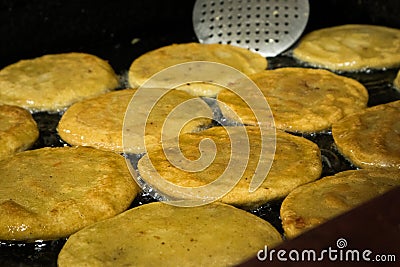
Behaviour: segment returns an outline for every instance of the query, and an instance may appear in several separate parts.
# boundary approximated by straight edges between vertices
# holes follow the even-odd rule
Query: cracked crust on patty
[[[32,146],[39,136],[39,131],[37,125],[32,116],[28,111],[22,108],[16,106],[4,105],[0,105],[0,160],[4,158],[8,157],[16,153],[27,149]]]
[[[0,70],[0,104],[5,104],[21,106],[32,111],[46,111],[55,112],[62,111],[69,106],[74,103],[81,100],[96,96],[116,88],[119,84],[119,79],[108,62],[93,55],[82,53],[65,53],[61,54],[52,54],[30,59],[21,60]]]
[[[140,86],[153,75],[167,68],[178,64],[195,61],[207,61],[221,63],[232,67],[246,74],[256,73],[267,68],[267,62],[266,58],[258,54],[243,48],[225,44],[203,44],[193,43],[174,44],[162,47],[148,52],[135,59],[132,63],[129,70],[129,82],[132,88]],[[215,96],[223,87],[215,85],[203,83],[189,83],[177,88],[184,90],[194,95],[205,96]]]
[[[293,56],[297,59],[316,67],[327,68],[336,71],[356,71],[368,69],[382,69],[400,66],[400,30],[398,29],[374,25],[350,24],[320,29],[312,32],[306,35],[300,40],[298,45],[293,51]]]
[[[400,185],[400,171],[374,170],[366,170],[361,169],[341,172],[336,174],[299,187],[290,193],[284,200],[281,207],[280,214],[284,231],[286,237],[292,238],[321,224],[328,220],[346,212],[371,199],[378,196],[395,187]]]
[[[275,126],[279,129],[292,132],[302,132],[311,133],[329,130],[332,124],[346,116],[359,111],[365,109],[368,101],[368,93],[366,88],[356,80],[335,74],[329,71],[317,69],[288,67],[272,70],[268,70],[248,76],[256,84],[263,94],[269,105],[275,122]],[[218,100],[224,103],[238,115],[244,124],[251,125],[255,125],[258,123],[252,111],[242,99],[238,97],[232,92],[228,90],[224,90],[218,94]],[[224,105],[220,105],[222,112],[225,117],[231,118],[232,116]],[[248,97],[251,97],[252,92],[250,90]]]
[[[400,100],[371,107],[362,112],[349,116],[333,124],[332,129],[332,133],[337,149],[349,160],[358,167],[363,168],[387,168],[400,170]]]
[[[161,140],[161,131],[168,132],[171,128],[164,127],[164,123],[170,113],[174,108],[188,100],[194,100],[205,104],[200,98],[192,96],[185,92],[177,90],[153,89],[146,89],[144,94],[135,94],[136,89],[126,89],[107,93],[95,98],[90,99],[79,102],[73,105],[65,112],[61,118],[57,128],[59,135],[63,140],[72,145],[90,146],[95,148],[117,152],[135,153],[139,154],[145,152],[145,146],[149,146],[153,144],[158,144]],[[207,125],[211,123],[211,119],[203,118],[194,119],[186,124],[186,114],[196,115],[196,107],[189,104],[184,111],[181,110],[181,116],[177,116],[172,120],[174,125],[184,126],[181,131],[186,132],[196,131],[199,128]],[[143,137],[134,133],[131,129],[136,129],[141,127],[140,122],[146,120],[145,144],[143,145]],[[166,93],[157,103],[148,110],[144,109],[153,101],[151,96],[160,94],[161,93]],[[139,105],[135,106],[130,105],[133,96]],[[167,133],[167,137],[171,138],[179,133],[175,132]],[[125,137],[125,143],[122,142]]]
[[[179,142],[182,153],[190,160],[195,160],[200,157],[199,142],[204,139],[208,138],[214,141],[216,145],[216,157],[204,170],[192,172],[181,170],[170,163],[160,148],[149,150],[147,155],[155,169],[162,178],[176,185],[187,187],[196,187],[209,184],[222,175],[227,168],[233,176],[229,179],[237,179],[238,183],[225,195],[218,200],[225,203],[248,209],[259,206],[269,201],[282,198],[295,188],[301,185],[318,179],[321,175],[322,167],[319,148],[316,144],[304,138],[295,136],[278,130],[275,138],[268,136],[264,136],[271,147],[276,141],[275,154],[272,147],[264,148],[264,153],[269,153],[272,158],[272,165],[267,175],[259,188],[253,192],[249,192],[249,186],[258,163],[268,169],[268,161],[258,161],[262,145],[260,131],[258,127],[249,126],[245,128],[249,138],[250,150],[249,159],[245,153],[240,153],[240,162],[244,164],[247,162],[243,175],[240,174],[240,164],[228,166],[231,150],[230,140],[240,140],[247,137],[241,135],[238,127],[230,127],[231,135],[222,127],[214,127],[197,133],[185,134],[180,135]],[[155,176],[149,162],[143,158],[138,161],[138,169],[141,176],[145,181]],[[205,148],[202,154],[212,154],[213,150]],[[217,186],[215,192],[222,189]],[[165,144],[164,148],[168,149],[169,145]],[[244,139],[239,144],[245,144]]]

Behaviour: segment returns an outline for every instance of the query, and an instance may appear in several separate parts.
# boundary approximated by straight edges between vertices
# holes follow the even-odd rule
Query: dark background
[[[77,51],[92,53],[109,60],[118,73],[126,70],[133,59],[144,52],[170,43],[196,41],[195,35],[192,28],[192,10],[195,0],[150,0],[72,1],[55,0],[51,1],[39,0],[0,0],[0,68],[24,58],[30,58],[49,53],[55,53]],[[400,0],[310,0],[310,16],[306,31],[329,26],[350,23],[368,23],[400,28],[399,12],[400,8]],[[133,46],[130,41],[139,37],[141,41]]]

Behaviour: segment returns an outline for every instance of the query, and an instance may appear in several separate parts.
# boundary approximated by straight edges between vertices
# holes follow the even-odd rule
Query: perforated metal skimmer
[[[194,30],[198,38],[201,43],[214,43],[229,44],[247,48],[266,57],[273,57],[288,49],[301,35],[307,23],[309,14],[309,4],[308,0],[197,0],[194,6],[193,13],[193,22]]]

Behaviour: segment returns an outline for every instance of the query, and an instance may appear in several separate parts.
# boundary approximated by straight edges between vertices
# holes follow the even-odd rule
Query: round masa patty
[[[400,184],[400,171],[376,170],[371,170],[362,169],[340,172],[333,176],[326,177],[311,183],[299,187],[290,193],[283,201],[280,212],[284,232],[286,237],[292,238],[319,225],[332,218],[346,212],[371,199],[378,196]]]
[[[332,123],[337,121],[348,115],[355,113],[366,108],[368,100],[368,93],[366,88],[360,83],[353,79],[338,75],[326,70],[306,68],[287,67],[273,70],[268,70],[253,74],[248,76],[258,87],[266,99],[274,117],[275,125],[278,129],[294,132],[317,132],[330,129]],[[251,110],[246,103],[232,92],[228,90],[222,90],[217,98],[231,109],[240,117],[244,124],[251,125],[257,125],[258,122],[253,113],[257,114],[258,110]],[[220,104],[223,116],[233,119],[229,111]],[[249,90],[249,99],[253,94]]]
[[[0,105],[0,159],[10,156],[16,153],[27,149],[32,146],[39,136],[39,131],[37,125],[32,116],[28,111],[22,108],[16,106],[4,105]]]
[[[240,153],[238,162],[246,168],[241,175],[241,169],[236,167],[240,164],[229,165],[231,158],[231,140],[241,140],[247,137],[242,135],[238,127],[231,126],[229,136],[224,127],[213,127],[201,132],[181,134],[179,138],[179,147],[185,157],[192,161],[197,160],[201,154],[212,154],[213,149],[202,150],[200,155],[199,143],[205,139],[212,139],[216,145],[216,155],[212,162],[205,168],[194,171],[186,170],[174,166],[168,159],[161,148],[149,149],[147,156],[151,161],[141,158],[138,163],[138,169],[141,177],[146,181],[151,181],[155,170],[164,179],[178,186],[189,187],[198,187],[207,185],[213,182],[225,172],[229,173],[229,180],[238,181],[229,192],[222,196],[219,200],[225,203],[244,208],[249,209],[259,206],[269,201],[283,198],[291,191],[298,186],[315,180],[320,177],[322,169],[320,150],[316,144],[304,138],[295,136],[278,130],[274,139],[270,136],[264,136],[269,144],[276,146],[274,151],[272,147],[264,149],[264,153],[271,153],[269,158],[260,159],[260,153],[262,145],[259,127],[249,126],[245,127],[249,142],[249,156],[245,153]],[[268,169],[268,159],[272,159],[272,164],[262,184],[253,192],[249,191],[250,184],[258,164]],[[220,192],[227,185],[223,182],[216,184],[213,192]],[[170,145],[166,143],[164,147],[166,151]]]
[[[68,236],[86,226],[103,219],[111,217],[127,209],[139,190],[130,174],[123,157],[115,153],[102,151],[90,148],[80,147],[73,148],[64,147],[62,148],[44,148],[22,152],[0,162],[0,240],[50,240]]]
[[[228,205],[215,203],[202,206],[186,208],[168,205],[160,202],[156,202],[134,208],[115,217],[90,226],[78,232],[70,237],[61,251],[58,258],[59,267],[68,266],[124,266],[128,265],[141,266],[230,266],[238,264],[254,255],[267,244],[270,248],[282,241],[280,233],[267,222],[251,214]]]
[[[383,168],[400,170],[400,100],[389,103],[378,105],[347,117],[333,124],[332,129],[332,133],[336,146],[341,153],[355,165],[362,168]]]
[[[225,44],[202,44],[201,43],[185,43],[168,45],[148,52],[140,56],[133,61],[129,70],[129,82],[132,87],[140,86],[152,76],[166,68],[179,64],[196,61],[206,61],[224,64],[232,67],[246,74],[252,74],[266,69],[268,64],[266,58],[258,54],[243,48]],[[223,87],[206,83],[186,83],[178,88],[195,95],[206,96],[215,96]],[[209,83],[214,81],[205,81]]]

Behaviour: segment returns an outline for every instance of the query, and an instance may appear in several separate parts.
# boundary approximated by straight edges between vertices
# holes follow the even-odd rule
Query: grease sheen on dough
[[[5,104],[21,106],[32,111],[49,111],[54,112],[63,110],[75,102],[92,97],[94,97],[118,87],[119,83],[119,79],[108,62],[93,55],[82,53],[63,53],[46,55],[32,59],[27,59],[19,61],[0,70],[0,104]]]
[[[131,87],[136,87],[140,86],[153,75],[166,68],[179,64],[194,61],[207,61],[221,63],[233,67],[247,75],[261,71],[266,69],[268,65],[267,59],[260,55],[243,48],[225,44],[203,44],[193,43],[174,44],[162,47],[148,52],[140,56],[133,61],[130,67],[128,75]],[[203,83],[188,83],[177,88],[187,91],[194,95],[207,96],[215,96],[223,87],[215,85]]]
[[[32,146],[39,136],[39,131],[37,125],[32,116],[28,111],[22,108],[15,106],[4,105],[0,105],[0,160],[16,153],[27,149]]]
[[[234,173],[232,179],[240,180],[232,190],[221,198],[222,202],[244,208],[254,208],[272,200],[283,198],[292,190],[300,185],[316,180],[321,176],[322,166],[319,149],[316,144],[304,138],[295,136],[281,131],[277,131],[276,138],[276,148],[271,168],[264,181],[256,191],[249,192],[250,182],[259,160],[259,154],[261,150],[261,136],[258,127],[247,126],[246,129],[250,144],[250,155],[248,159],[244,153],[242,162],[247,162],[246,168],[242,176],[238,173]],[[180,148],[183,154],[190,160],[195,160],[200,157],[199,142],[204,139],[208,138],[214,141],[216,145],[216,157],[207,168],[201,171],[189,172],[177,168],[170,163],[160,148],[153,148],[148,151],[149,158],[157,171],[164,179],[176,185],[187,187],[195,187],[209,184],[220,176],[225,170],[231,157],[230,137],[223,127],[214,127],[200,132],[183,134],[179,136]],[[145,181],[152,175],[152,170],[147,161],[139,160],[138,165],[139,172]],[[232,131],[233,135],[241,134],[233,127]],[[204,154],[212,152],[205,150]],[[269,138],[267,135],[262,138]]]
[[[337,121],[348,115],[362,110],[366,108],[368,100],[368,93],[366,88],[356,80],[335,74],[327,70],[304,68],[299,68],[289,67],[259,72],[248,77],[254,81],[265,97],[270,107],[277,128],[292,132],[317,132],[330,129],[332,123]],[[218,96],[218,100],[222,101],[235,112],[242,120],[244,124],[255,125],[259,123],[246,103],[229,90],[222,90]],[[230,118],[229,111],[222,105],[220,105],[222,112],[226,117]]]
[[[161,139],[161,131],[169,131],[162,125],[172,110],[180,104],[192,99],[202,101],[201,99],[190,95],[184,91],[149,88],[146,93],[141,95],[139,100],[135,95],[136,89],[126,89],[107,93],[100,96],[76,103],[67,110],[62,117],[58,125],[58,132],[61,138],[71,145],[91,146],[99,149],[139,154],[144,152],[145,148],[142,144],[142,136],[134,134],[130,129],[135,129],[142,126],[138,124],[143,120],[147,121],[145,137],[146,145],[158,144]],[[203,118],[194,119],[186,124],[185,116],[181,116],[172,121],[177,125],[183,125],[182,132],[188,132],[195,131],[199,128],[207,125],[211,123],[211,119]],[[166,92],[150,110],[145,110],[145,106],[153,101],[150,95],[153,94],[157,95]],[[183,115],[189,114],[196,115],[195,107],[188,105],[184,111],[182,111]],[[140,105],[127,109],[129,104],[134,95]],[[123,134],[127,134],[127,140],[124,148],[123,139]],[[171,135],[180,133],[169,133]],[[123,132],[124,126],[126,131]]]
[[[68,240],[58,256],[58,263],[59,267],[70,266],[234,266],[256,255],[257,251],[261,249],[266,245],[270,248],[283,241],[277,230],[267,222],[245,211],[223,204],[210,204],[197,207],[183,208],[157,202],[140,206],[125,212],[114,218],[100,222],[74,234]]]
[[[332,133],[336,146],[341,153],[346,157],[355,165],[362,168],[384,168],[400,170],[400,100],[371,107],[362,112],[351,115],[332,125]]]
[[[288,238],[292,238],[321,224],[332,218],[348,211],[369,200],[374,198],[395,187],[400,185],[400,171],[374,170],[351,170],[338,173],[333,176],[325,177],[316,181],[299,187],[290,193],[284,200],[282,204],[280,213],[285,234]]]
[[[400,29],[374,25],[350,24],[320,29],[312,32],[306,35],[300,40],[298,45],[293,51],[293,56],[298,59],[314,66],[319,67],[326,68],[337,71],[355,71],[367,69],[381,69],[395,67],[400,65]]]
[[[116,215],[127,209],[139,190],[130,174],[123,157],[115,153],[103,151],[91,148],[79,147],[75,148],[64,147],[62,148],[43,148],[21,152],[10,158],[0,161],[0,240],[21,240],[25,241],[58,239],[69,235],[93,223]]]

